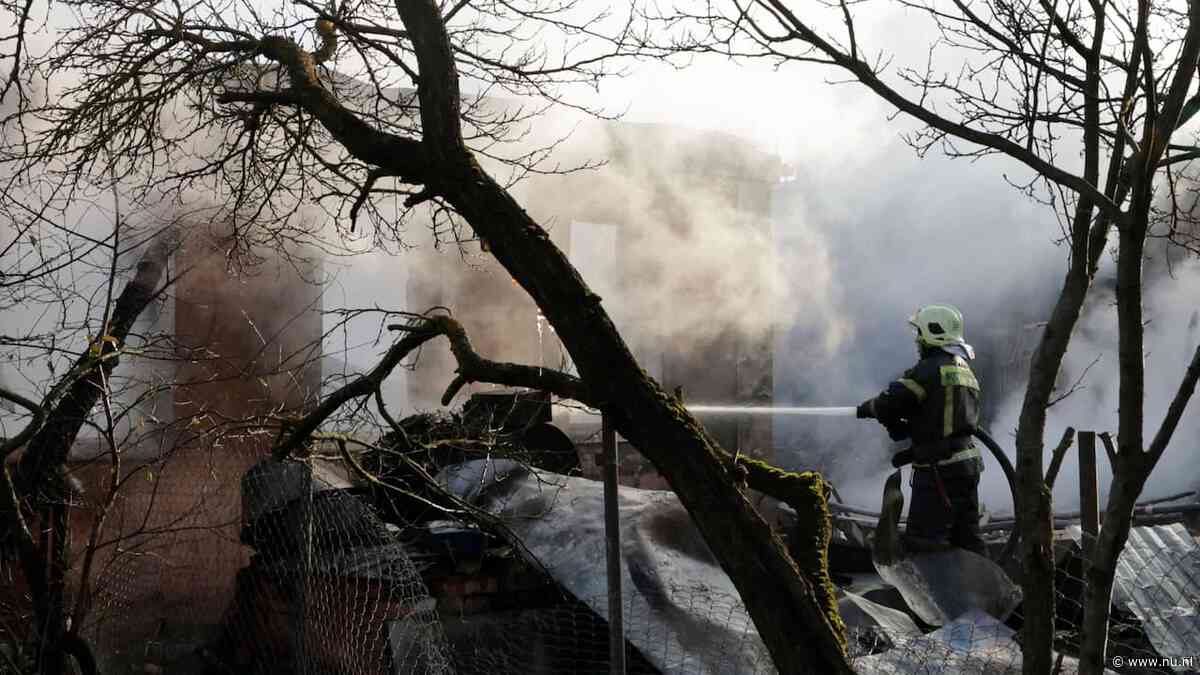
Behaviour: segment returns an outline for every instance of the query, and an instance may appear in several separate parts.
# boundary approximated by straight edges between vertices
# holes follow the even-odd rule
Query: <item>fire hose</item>
[[[782,407],[760,406],[687,405],[692,413],[707,414],[781,415],[855,417],[857,412],[854,406],[839,407]],[[1000,466],[1009,485],[1015,512],[1017,499],[1016,478],[1014,466],[1003,450],[987,432],[981,429],[977,429],[972,432],[989,450]],[[1015,550],[1018,540],[1017,528],[1013,527],[997,562],[1003,566],[1009,559]],[[857,512],[850,508],[848,512]],[[879,515],[865,513],[861,515]]]
[[[988,433],[981,429],[975,429],[972,434],[977,438],[987,447],[1000,465],[1009,486],[1015,512],[1017,508],[1017,493],[1015,469],[1007,456],[1002,449]],[[998,559],[998,563],[1003,567],[1009,560],[1014,552],[1019,539],[1018,531],[1015,526],[1010,532],[1008,539]]]

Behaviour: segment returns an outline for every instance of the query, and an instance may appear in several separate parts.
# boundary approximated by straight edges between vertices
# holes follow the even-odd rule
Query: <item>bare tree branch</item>
[[[1147,455],[1150,462],[1155,463],[1160,459],[1171,439],[1200,379],[1200,347],[1197,348],[1164,418],[1147,451]]]
[[[78,358],[70,373],[62,380],[69,384],[62,397],[47,415],[45,423],[29,442],[19,464],[18,483],[26,491],[36,491],[52,472],[66,461],[79,430],[104,391],[103,381],[117,365],[121,349],[136,319],[146,307],[162,290],[159,283],[164,271],[171,243],[166,236],[153,243],[139,262],[135,277],[128,282],[116,300],[106,335],[97,336]]]
[[[1072,427],[1067,427],[1059,443],[1053,452],[1051,461],[1045,477],[1045,483],[1048,488],[1053,488],[1063,460],[1073,443],[1076,430]]]

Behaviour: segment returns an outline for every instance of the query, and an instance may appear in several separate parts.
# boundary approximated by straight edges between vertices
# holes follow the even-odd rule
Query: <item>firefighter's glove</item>
[[[898,469],[913,462],[914,458],[913,452],[910,448],[898,452],[892,456],[891,464]]]
[[[886,429],[891,440],[896,441],[901,441],[910,438],[910,432],[908,422],[898,422],[891,424],[884,424],[885,429]]]
[[[856,417],[859,419],[874,419],[875,417],[872,406],[872,399],[857,406],[856,411]]]

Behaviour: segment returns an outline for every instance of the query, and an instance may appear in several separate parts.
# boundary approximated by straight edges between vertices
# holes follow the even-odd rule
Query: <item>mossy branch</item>
[[[791,553],[801,572],[812,586],[822,609],[845,649],[847,645],[846,627],[840,616],[835,590],[829,571],[828,552],[832,534],[832,523],[828,502],[833,487],[817,472],[794,472],[781,469],[761,460],[741,455],[734,457],[726,454],[724,459],[733,473],[743,476],[746,486],[770,496],[790,506],[797,513],[796,544]]]

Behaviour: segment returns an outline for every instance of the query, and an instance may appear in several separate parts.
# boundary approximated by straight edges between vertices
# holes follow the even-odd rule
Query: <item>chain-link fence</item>
[[[1134,526],[1116,566],[1108,628],[1107,653],[1109,662],[1122,664],[1121,673],[1200,673],[1200,602],[1200,551],[1195,534],[1182,522]],[[1095,540],[1078,525],[1071,525],[1061,531],[1057,584],[1059,621],[1058,642],[1066,652],[1073,653],[1078,649],[1082,631],[1087,560],[1084,551],[1089,550]]]
[[[265,460],[265,445],[223,445],[129,465],[107,510],[96,503],[110,466],[79,466],[72,471],[85,488],[72,507],[72,563],[64,603],[75,630],[89,644],[103,673],[500,673],[609,673],[607,608],[601,487],[594,481],[529,470],[516,462],[474,461],[443,472],[440,481],[471,506],[498,518],[493,524],[420,501],[429,495],[412,492],[386,500],[347,463],[320,457],[284,462]],[[673,496],[665,491],[621,489],[624,631],[629,673],[775,673],[749,615]],[[1134,528],[1117,569],[1108,644],[1109,666],[1117,673],[1200,673],[1200,663],[1185,659],[1200,650],[1200,548],[1187,525],[1173,523]],[[927,624],[881,584],[860,593],[867,567],[841,595],[853,664],[862,673],[1020,673],[1020,607],[1009,617],[970,612],[939,627]],[[1083,588],[1082,532],[1068,526],[1057,539],[1058,632],[1055,646],[1059,672],[1076,672]],[[0,595],[0,672],[17,671],[33,614],[18,564],[6,556]]]
[[[556,673],[610,674],[608,624],[590,607],[607,602],[607,597],[589,599],[586,603],[567,596],[560,602],[546,607],[498,613],[459,623],[458,630],[474,638],[458,641],[454,661],[460,674],[529,673],[544,675]],[[633,675],[668,673],[683,675],[749,673],[776,673],[767,658],[746,663],[747,641],[758,641],[757,632],[745,620],[745,614],[736,598],[714,598],[711,594],[697,595],[689,613],[698,620],[725,623],[727,639],[714,639],[705,644],[682,645],[656,615],[656,611],[640,596],[624,602],[623,611],[627,672]]]

